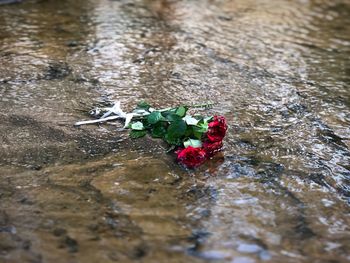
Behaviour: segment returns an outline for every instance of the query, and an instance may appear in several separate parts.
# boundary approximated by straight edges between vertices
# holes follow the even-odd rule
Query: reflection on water
[[[159,262],[341,262],[349,262],[350,130],[350,61],[350,5],[346,0],[330,1],[317,0],[301,1],[211,1],[151,1],[147,0],[129,1],[27,1],[18,4],[0,5],[0,103],[1,107],[0,232],[0,259],[6,262],[126,262],[130,261]],[[85,111],[95,104],[116,99],[121,99],[128,110],[139,100],[146,100],[157,106],[212,100],[219,103],[210,113],[224,114],[231,125],[224,152],[195,171],[185,171],[176,165],[171,155],[164,154],[164,146],[150,139],[132,142],[118,124],[77,128],[72,127],[72,122],[86,117]]]

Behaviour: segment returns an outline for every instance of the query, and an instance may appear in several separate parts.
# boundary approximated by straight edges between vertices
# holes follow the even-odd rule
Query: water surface
[[[228,262],[232,263],[275,262],[348,262],[350,258],[349,200],[350,194],[350,3],[345,0],[274,1],[164,0],[112,1],[108,0],[44,1],[27,0],[20,3],[0,5],[0,124],[0,262]],[[195,171],[188,171],[175,164],[173,155],[165,153],[165,145],[149,138],[131,141],[120,123],[76,128],[72,125],[75,121],[88,118],[87,111],[94,106],[111,100],[121,100],[125,109],[130,110],[141,99],[160,107],[211,100],[218,104],[206,114],[221,114],[226,116],[230,127],[223,152]]]

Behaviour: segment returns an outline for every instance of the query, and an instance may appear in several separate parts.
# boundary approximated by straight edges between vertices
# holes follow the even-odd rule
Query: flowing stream
[[[113,262],[198,262],[249,263],[350,262],[350,2],[346,0],[110,0],[31,0],[15,1],[0,1],[0,262],[108,263]],[[87,113],[92,107],[120,99],[125,110],[131,110],[138,101],[145,100],[157,107],[212,101],[218,103],[205,114],[225,115],[229,124],[224,150],[197,170],[188,171],[175,164],[174,155],[165,153],[166,146],[158,140],[147,138],[131,140],[120,122],[74,128],[73,122],[90,118]]]

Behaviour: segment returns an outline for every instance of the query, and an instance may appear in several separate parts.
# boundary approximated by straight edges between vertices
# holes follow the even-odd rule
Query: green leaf
[[[156,124],[159,121],[163,119],[163,118],[160,112],[159,111],[155,111],[153,112],[147,116],[147,119],[148,123],[152,124]]]
[[[136,122],[132,124],[131,125],[131,129],[134,130],[143,130],[145,129],[143,123],[139,121],[137,122]]]
[[[181,117],[184,117],[186,115],[187,109],[183,106],[181,106],[176,109],[176,114]]]
[[[197,125],[199,121],[191,116],[187,115],[182,119],[188,124],[186,125]]]
[[[171,122],[176,122],[182,120],[182,119],[179,115],[172,113],[170,115],[169,113],[166,117],[167,120]]]
[[[144,101],[141,102],[137,104],[137,108],[147,110],[151,107],[151,105]]]
[[[201,123],[197,124],[197,125],[193,127],[193,129],[195,132],[204,133],[208,131],[208,123]]]
[[[193,146],[191,147],[197,148],[202,147],[202,142],[200,140],[190,139],[188,140],[183,143],[185,148],[189,147],[187,146]]]
[[[202,138],[204,133],[201,132],[193,131],[193,135],[198,139],[201,140]]]
[[[185,134],[187,127],[186,123],[182,120],[178,120],[173,122],[169,125],[169,126],[167,130],[167,134],[170,139],[175,138],[179,138],[181,137]]]
[[[204,118],[203,122],[204,120],[204,123],[206,123],[210,122],[213,118],[213,116],[208,117]]]
[[[201,140],[202,136],[203,138],[203,134],[205,134],[208,130],[208,123],[204,123],[201,121],[196,125],[191,127],[193,127],[193,134],[197,139]]]
[[[156,138],[160,138],[164,136],[165,135],[167,131],[165,127],[164,128],[163,123],[157,123],[157,125],[155,125],[155,126],[152,130],[152,137]]]
[[[193,126],[188,125],[184,136],[187,137],[192,137],[193,133]]]
[[[146,135],[148,133],[144,130],[132,130],[129,135],[132,139],[134,139],[142,137]]]
[[[178,146],[182,145],[182,143],[181,139],[177,138],[170,137],[169,134],[165,134],[164,137],[164,139],[168,144],[173,145],[178,145]]]

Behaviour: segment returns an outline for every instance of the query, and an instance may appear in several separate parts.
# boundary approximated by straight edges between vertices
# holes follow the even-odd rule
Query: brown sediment
[[[107,1],[33,1],[27,1],[0,7],[0,262],[207,262],[213,260],[224,262],[347,262],[349,247],[350,115],[349,101],[350,7],[346,0],[293,2],[281,0],[265,1],[147,1]],[[176,165],[173,154],[165,154],[166,146],[150,138],[131,141],[120,123],[73,128],[75,121],[90,118],[87,113],[94,105],[102,105],[114,100],[120,100],[125,110],[131,110],[141,99],[160,107],[211,101],[218,102],[207,114],[223,114],[230,125],[223,152],[195,171],[187,171]]]

